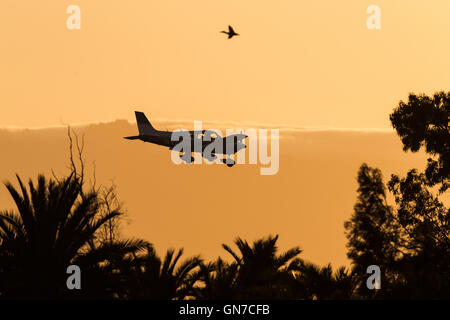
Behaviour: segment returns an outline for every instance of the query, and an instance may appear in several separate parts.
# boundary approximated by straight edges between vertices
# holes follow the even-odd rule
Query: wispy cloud
[[[327,132],[329,131],[342,132],[393,133],[393,128],[348,128],[324,126],[299,126],[287,124],[273,123],[265,123],[250,121],[202,121],[202,128],[223,130],[230,129],[278,129],[283,132],[288,133],[315,132]],[[99,121],[80,123],[75,123],[61,124],[49,126],[24,127],[16,126],[6,126],[0,127],[0,129],[11,131],[34,130],[39,130],[65,128],[69,125],[78,128],[93,125],[111,124],[119,122],[126,122],[130,124],[134,124],[137,122],[125,120],[116,120],[103,122]],[[181,129],[192,130],[194,127],[194,121],[201,121],[199,120],[176,120],[160,118],[151,119],[151,123],[159,130],[172,130]]]

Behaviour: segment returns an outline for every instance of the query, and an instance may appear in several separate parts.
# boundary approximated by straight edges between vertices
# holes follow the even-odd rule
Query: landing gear
[[[189,158],[189,155],[185,154],[181,154],[180,157],[185,163],[189,164],[194,162],[195,161],[194,157],[190,156]]]
[[[190,164],[195,162],[195,158],[190,154],[188,154],[180,152],[180,159],[186,163],[186,164]],[[228,167],[232,167],[236,164],[233,158],[226,157],[224,158],[220,158],[220,160],[224,165],[225,163]],[[217,155],[215,154],[208,155],[204,154],[202,156],[206,159],[212,162],[213,161],[217,159]]]
[[[234,160],[229,158],[225,158],[221,160],[223,161],[222,162],[228,166],[229,167],[233,167],[235,164]]]

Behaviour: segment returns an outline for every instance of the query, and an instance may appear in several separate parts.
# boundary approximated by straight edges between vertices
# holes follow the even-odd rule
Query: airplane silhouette
[[[228,35],[228,39],[230,39],[234,36],[238,36],[239,34],[235,32],[231,25],[229,25],[228,28],[228,32],[226,31],[221,31],[221,33],[224,33]]]
[[[200,131],[180,131],[176,132],[178,137],[189,137],[189,141],[191,154],[186,154],[185,150],[179,150],[181,154],[181,159],[187,163],[193,162],[192,152],[198,152],[202,154],[202,156],[210,161],[217,159],[216,153],[226,157],[221,159],[222,163],[227,164],[228,167],[232,167],[235,163],[231,157],[240,150],[246,148],[246,145],[242,141],[249,136],[242,134],[234,134],[224,137],[222,137],[212,130],[202,130]],[[136,118],[139,134],[138,136],[123,137],[126,139],[131,140],[140,140],[144,142],[148,142],[163,146],[169,147],[169,150],[177,150],[176,146],[181,143],[179,139],[172,139],[174,132],[156,130],[151,124],[143,112],[135,111]],[[205,152],[205,148],[214,142],[217,145],[222,145],[222,151],[220,154],[220,150],[214,149],[214,152]],[[206,134],[209,139],[202,139]],[[229,146],[227,149],[227,143]]]

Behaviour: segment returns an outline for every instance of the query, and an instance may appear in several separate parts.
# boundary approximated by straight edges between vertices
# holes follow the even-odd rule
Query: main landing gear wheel
[[[226,159],[221,159],[223,160],[221,161],[229,167],[233,167],[235,164],[234,160],[225,158]]]
[[[194,163],[193,162],[195,161],[194,157],[191,156],[189,159],[189,155],[185,154],[182,154],[181,152],[180,157],[186,164]]]

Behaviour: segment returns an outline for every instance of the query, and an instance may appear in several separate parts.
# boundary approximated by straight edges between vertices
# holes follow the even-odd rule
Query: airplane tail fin
[[[140,135],[148,135],[155,134],[157,131],[150,123],[149,121],[143,112],[135,111],[136,118],[139,134]]]

